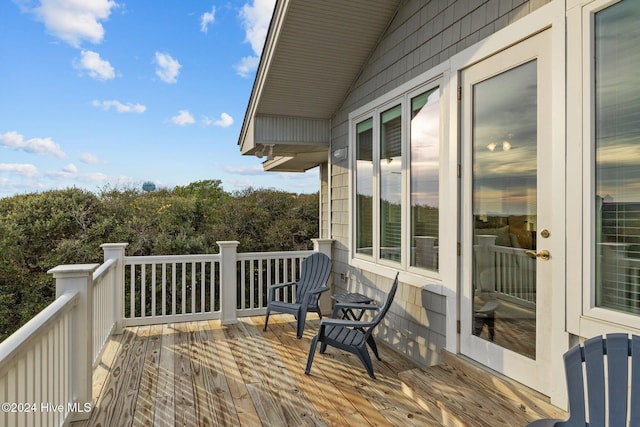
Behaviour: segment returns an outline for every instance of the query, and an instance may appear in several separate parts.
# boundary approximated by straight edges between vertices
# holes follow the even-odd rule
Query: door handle
[[[539,252],[537,252],[529,250],[525,251],[525,255],[526,254],[533,258],[540,258],[544,260],[549,260],[551,255],[549,251],[545,249],[544,249]]]

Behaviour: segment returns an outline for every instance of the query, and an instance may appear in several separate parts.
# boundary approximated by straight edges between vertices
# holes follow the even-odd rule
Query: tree
[[[97,194],[74,188],[22,195],[0,199],[0,341],[5,338],[49,304],[55,296],[54,283],[47,271],[59,264],[98,263],[102,261],[101,244],[107,242],[128,242],[127,255],[170,255],[219,252],[216,241],[240,240],[239,251],[271,251],[311,249],[311,238],[318,236],[318,195],[299,195],[271,189],[248,189],[234,193],[225,192],[219,180],[204,180],[171,190],[164,189],[148,192],[131,188],[104,188]]]

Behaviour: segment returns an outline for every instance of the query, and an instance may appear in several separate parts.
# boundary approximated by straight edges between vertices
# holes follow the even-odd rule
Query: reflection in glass
[[[537,192],[537,61],[532,61],[473,85],[473,196],[474,258],[473,275],[474,297],[473,328],[474,334],[530,358],[535,358],[536,310],[536,261],[525,254],[525,250],[536,250]]]
[[[399,262],[401,258],[401,204],[402,166],[401,150],[402,132],[401,105],[399,105],[381,113],[380,159],[380,258]]]
[[[356,252],[361,254],[372,255],[373,239],[373,195],[372,191],[373,179],[373,119],[370,118],[356,125],[356,223]]]
[[[416,97],[411,100],[410,171],[411,233],[411,244],[412,250],[411,265],[431,270],[438,271],[439,201],[439,155],[440,133],[440,117],[439,88],[435,88]]]
[[[595,67],[595,167],[596,181],[595,185],[596,285],[596,306],[603,307],[634,314],[640,314],[640,82],[638,71],[640,67],[640,51],[637,47],[637,41],[640,36],[640,1],[625,0],[596,13],[594,22],[595,36]]]

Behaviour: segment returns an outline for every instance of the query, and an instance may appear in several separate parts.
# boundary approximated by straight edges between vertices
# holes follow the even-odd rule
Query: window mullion
[[[380,127],[380,112],[376,110],[373,117],[373,184],[373,254],[372,254],[377,263],[380,259],[380,205],[380,150],[380,140],[381,136]]]

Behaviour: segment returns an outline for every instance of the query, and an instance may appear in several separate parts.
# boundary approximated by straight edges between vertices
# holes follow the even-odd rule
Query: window
[[[354,128],[354,218],[355,257],[359,258],[434,271],[438,271],[439,198],[440,110],[440,93],[439,86],[428,90],[423,89],[407,93],[395,98],[397,101],[367,109],[352,120]]]
[[[371,118],[358,124],[356,131],[356,216],[358,219],[356,226],[356,252],[363,254],[372,255],[373,241],[373,133],[373,121]]]
[[[440,126],[439,90],[436,88],[411,99],[410,171],[411,243],[412,250],[410,265],[433,270],[438,270],[439,203],[439,160]]]
[[[593,86],[594,94],[595,193],[593,198],[595,217],[595,306],[640,315],[640,82],[637,71],[640,67],[640,52],[635,43],[640,34],[640,2],[633,0],[624,0],[594,14],[594,30]]]
[[[380,233],[381,239],[380,258],[399,262],[401,258],[401,219],[402,215],[401,202],[402,172],[402,129],[401,104],[381,113],[380,157],[379,161],[380,181]]]

